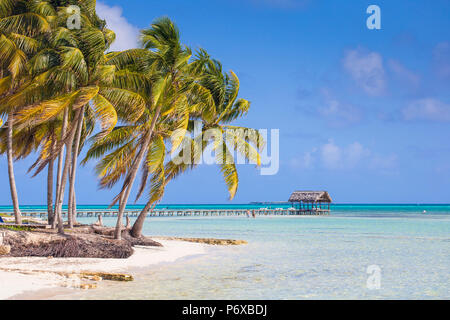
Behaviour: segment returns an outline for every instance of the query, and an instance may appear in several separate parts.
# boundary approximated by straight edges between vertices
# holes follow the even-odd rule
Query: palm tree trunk
[[[21,212],[20,212],[18,196],[16,186],[14,173],[13,162],[12,142],[13,132],[13,123],[14,121],[12,112],[8,115],[7,134],[7,153],[8,169],[10,188],[14,211],[15,219],[15,223],[20,225],[22,222]]]
[[[137,238],[141,237],[144,224],[148,211],[152,208],[153,204],[149,201],[139,215],[137,219],[134,223],[130,232],[130,235],[135,238]]]
[[[75,186],[76,172],[78,155],[81,136],[82,126],[84,118],[85,105],[81,109],[76,131],[75,145],[73,149],[72,165],[71,169],[69,189],[69,202],[68,206],[69,226],[71,228],[73,228],[74,218],[76,213],[75,198]]]
[[[77,220],[77,212],[76,207],[77,209],[76,194],[75,189],[74,187],[72,194],[73,192],[73,205],[72,220],[75,225],[78,223]]]
[[[72,173],[72,169],[74,165],[73,158],[73,146],[71,147],[72,151],[69,168],[68,179],[69,188],[68,197],[67,214],[68,224],[69,229],[73,229],[74,224],[73,215],[73,189],[71,189],[72,181],[73,177]]]
[[[64,149],[64,145],[63,145],[59,153],[58,160],[57,174],[56,191],[56,199],[60,198],[59,197],[59,193],[61,189],[62,169],[63,165]],[[64,138],[66,133],[68,122],[68,112],[67,107],[64,111],[62,128],[61,129],[61,140],[62,142]],[[55,229],[57,225],[59,217],[55,217],[52,224],[52,228]],[[54,213],[56,216],[57,208],[57,204],[55,200]]]
[[[151,125],[149,129],[148,135],[140,152],[137,156],[136,160],[132,166],[130,174],[128,175],[129,179],[128,187],[122,191],[121,197],[119,203],[119,208],[118,217],[115,230],[114,237],[115,239],[119,240],[121,239],[123,214],[133,185],[138,171],[140,167],[142,160],[146,153],[151,140],[152,135],[158,118],[161,110],[161,106],[158,106],[154,116],[153,117]]]
[[[151,139],[147,138],[137,157],[135,162],[131,169],[130,176],[130,180],[128,185],[124,191],[122,192],[121,197],[119,203],[119,209],[114,236],[114,239],[121,240],[122,226],[123,226],[122,222],[124,213],[129,196],[138,171],[149,144],[150,140]]]
[[[66,154],[63,172],[62,175],[60,189],[58,196],[56,200],[56,213],[58,220],[58,233],[62,234],[64,233],[64,229],[62,215],[62,207],[64,198],[65,188],[69,171],[72,161],[72,147],[76,131],[75,128],[71,128],[70,134],[67,142],[66,149]],[[76,122],[79,117],[80,111],[81,110],[77,110],[74,117],[73,121]],[[72,220],[70,214],[68,214],[69,222],[69,227],[74,227],[71,226]]]
[[[54,165],[54,161],[52,157],[51,157],[48,164],[47,188],[47,197],[48,219],[48,223],[49,225],[53,225],[54,220],[55,220],[53,208],[53,181]],[[56,140],[52,139],[51,154],[53,154],[55,148]]]

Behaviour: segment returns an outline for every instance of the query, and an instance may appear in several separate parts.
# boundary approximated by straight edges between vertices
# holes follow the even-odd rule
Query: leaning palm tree
[[[119,68],[116,79],[116,85],[123,89],[138,93],[145,101],[145,108],[138,117],[129,118],[134,109],[130,109],[125,118],[121,118],[125,125],[114,130],[108,135],[102,134],[96,137],[93,145],[87,155],[85,161],[103,156],[107,152],[114,150],[104,157],[98,167],[101,178],[101,187],[110,187],[123,178],[122,190],[114,199],[112,205],[119,203],[119,210],[115,233],[115,239],[121,239],[123,214],[139,169],[150,150],[152,142],[155,138],[155,129],[162,119],[166,119],[181,128],[187,126],[189,114],[188,94],[199,94],[203,89],[192,79],[189,61],[192,52],[180,43],[179,31],[173,22],[167,18],[162,18],[155,21],[150,28],[142,31],[141,39],[144,49],[131,50],[120,53],[112,53],[110,63]]]
[[[239,81],[236,75],[231,71],[229,75],[223,73],[221,64],[217,61],[210,59],[205,50],[200,50],[199,55],[192,65],[201,76],[199,84],[210,92],[214,105],[207,108],[207,110],[213,110],[213,114],[204,112],[204,108],[198,106],[205,106],[205,101],[199,97],[194,95],[190,97],[192,103],[195,107],[191,111],[190,118],[202,123],[201,133],[196,136],[186,136],[183,131],[176,132],[170,137],[172,145],[170,161],[166,161],[165,146],[161,135],[153,144],[152,152],[147,156],[147,169],[152,175],[144,175],[140,189],[141,194],[146,184],[150,182],[149,194],[146,205],[139,215],[130,232],[133,237],[141,236],[146,215],[153,206],[162,199],[166,185],[184,171],[195,168],[207,146],[211,145],[228,189],[230,201],[234,198],[237,191],[239,181],[235,161],[233,155],[236,150],[243,158],[260,167],[261,161],[259,153],[264,146],[264,140],[257,130],[229,125],[229,123],[247,114],[250,104],[247,100],[237,98],[239,91]],[[189,126],[191,132],[195,124],[191,119]],[[180,150],[179,145],[187,146]],[[182,139],[181,143],[173,143]]]

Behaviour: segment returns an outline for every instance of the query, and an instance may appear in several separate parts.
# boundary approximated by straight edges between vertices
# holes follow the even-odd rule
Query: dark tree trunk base
[[[123,230],[122,235],[122,240],[114,240],[112,236],[114,232],[114,228],[106,228],[91,226],[79,226],[74,228],[70,235],[58,235],[53,232],[31,231],[7,231],[7,235],[4,240],[4,244],[12,246],[9,256],[16,257],[43,257],[66,258],[113,258],[124,259],[130,257],[134,252],[133,246],[154,246],[163,247],[160,243],[145,237],[135,238],[131,237],[127,229]]]

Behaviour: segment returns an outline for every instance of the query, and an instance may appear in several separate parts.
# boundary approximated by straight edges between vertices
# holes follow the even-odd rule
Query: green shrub
[[[3,224],[5,225],[0,225],[0,229],[6,229],[14,231],[32,231],[33,229],[33,228],[25,226],[14,226]]]

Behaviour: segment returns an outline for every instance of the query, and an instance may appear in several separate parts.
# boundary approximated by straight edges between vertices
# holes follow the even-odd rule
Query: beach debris
[[[134,251],[130,242],[124,241],[115,241],[92,233],[68,235],[61,236],[53,233],[20,231],[9,231],[8,236],[4,239],[4,243],[11,246],[10,256],[15,257],[45,257],[62,258],[66,257],[81,258],[127,258],[131,256]]]
[[[78,228],[74,228],[70,234],[60,235],[52,232],[38,231],[34,232],[28,231],[14,231],[10,230],[6,231],[8,236],[4,238],[4,244],[12,246],[10,254],[13,257],[28,257],[79,258],[110,258],[125,259],[130,257],[134,252],[133,246],[153,246],[162,247],[161,244],[147,237],[134,238],[129,235],[129,230],[124,230],[121,241],[113,240],[112,237],[113,228],[83,226]]]
[[[134,251],[130,244],[126,242],[116,242],[111,240],[98,238],[92,241],[76,237],[69,237],[65,239],[50,241],[43,241],[39,243],[29,245],[21,243],[15,243],[12,245],[11,256],[19,257],[30,256],[45,257],[52,256],[55,258],[73,257],[84,258],[127,258],[131,256]]]
[[[143,236],[136,238],[131,236],[130,234],[130,230],[126,229],[125,229],[123,230],[122,231],[122,240],[127,242],[131,244],[131,246],[151,246],[162,247],[162,244],[159,243],[147,237]],[[102,228],[96,227],[92,227],[94,232],[97,234],[103,235],[105,236],[112,237],[114,233],[114,228],[108,228],[104,227]]]

